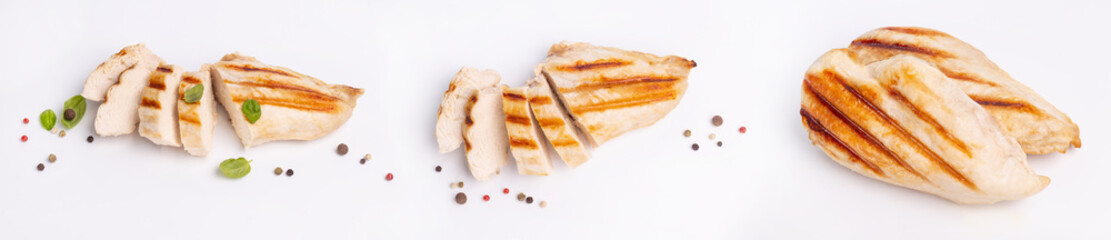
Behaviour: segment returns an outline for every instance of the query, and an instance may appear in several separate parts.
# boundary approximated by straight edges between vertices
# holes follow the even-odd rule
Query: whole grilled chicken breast
[[[349,86],[328,84],[320,80],[283,67],[270,65],[260,62],[254,58],[236,53],[232,53],[224,56],[219,62],[212,64],[210,70],[217,101],[224,106],[232,122],[233,127],[245,148],[276,140],[312,140],[334,131],[349,119],[356,104],[356,100],[363,94],[363,90]],[[254,124],[248,121],[241,109],[244,102],[253,99],[261,105],[261,116]]]
[[[923,59],[939,69],[947,77],[956,81],[957,85],[972,99],[988,111],[997,121],[1008,135],[1015,138],[1027,154],[1043,154],[1056,151],[1064,153],[1070,145],[1079,148],[1081,144],[1078,126],[1066,115],[1030,88],[1017,81],[991,61],[980,51],[971,45],[945,33],[931,29],[914,27],[885,27],[868,32],[853,41],[849,49],[858,52],[859,61],[864,64],[880,61],[899,55],[908,54]]]
[[[688,73],[697,63],[677,56],[666,56],[662,57],[650,54],[607,47],[594,46],[587,43],[562,42],[553,45],[550,49],[546,60],[538,67],[578,126],[593,146],[597,147],[609,140],[632,130],[647,127],[661,119],[676,106],[686,90]]]
[[[806,73],[802,94],[802,121],[809,131],[810,139],[834,160],[860,174],[889,183],[937,195],[961,204],[990,204],[998,201],[1020,199],[1041,191],[1049,182],[1048,178],[1034,173],[1027,164],[1025,155],[1016,141],[1005,133],[991,115],[965,94],[955,82],[925,61],[909,55],[900,55],[866,65],[860,63],[854,51],[835,48],[818,59]]]

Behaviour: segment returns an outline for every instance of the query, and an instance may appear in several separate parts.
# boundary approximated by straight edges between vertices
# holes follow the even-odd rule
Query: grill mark
[[[1024,112],[1031,113],[1040,113],[1040,111],[1026,103],[1021,101],[1011,101],[999,99],[984,96],[972,95],[968,96],[980,105],[986,107],[990,107],[1007,109]]]
[[[571,107],[571,111],[577,114],[582,114],[587,112],[602,111],[621,108],[626,108],[673,100],[677,98],[675,91],[667,91],[648,94],[638,95],[626,98],[613,100],[594,104],[577,105]]]
[[[528,99],[529,103],[534,105],[538,104],[542,105],[547,104],[552,104],[553,102],[551,98],[547,96],[536,96],[538,97],[533,97]]]
[[[250,65],[244,65],[224,64],[224,67],[230,68],[236,70],[243,72],[262,72],[281,75],[291,77],[299,77],[295,75],[281,70],[262,67],[257,67]]]
[[[548,119],[550,118],[539,118],[538,116],[537,120],[538,124],[542,127],[548,128],[549,127],[563,126],[565,123],[562,119],[554,118]]]
[[[576,141],[573,139],[549,139],[553,147],[578,147],[580,143],[580,142]]]
[[[157,79],[159,80],[155,80],[149,81],[148,86],[148,88],[150,88],[164,91],[166,88],[166,87],[162,78]]]
[[[511,147],[516,147],[520,148],[533,149],[533,150],[538,149],[538,145],[533,141],[530,139],[511,137],[513,136],[509,137],[509,142]]]
[[[171,73],[174,71],[170,68],[165,66],[158,66],[156,69],[156,71],[167,73]]]
[[[474,122],[471,116],[469,114],[465,117],[465,121],[464,121],[467,126],[473,126]]]
[[[907,27],[884,27],[883,30],[897,32],[914,35],[925,36],[950,36],[943,32],[938,31],[930,29],[923,28]]]
[[[839,109],[829,102],[827,98],[817,92],[811,84],[813,78],[817,78],[817,76],[807,75],[805,82],[807,93],[814,96],[822,106],[832,113],[839,119],[849,125],[856,134],[863,137],[872,147],[880,150],[886,156],[892,159],[903,169],[911,173],[926,182],[932,182],[911,166],[903,159],[896,154],[874,136],[857,123],[851,120]],[[833,75],[832,73],[823,72],[823,75]],[[834,75],[834,78],[839,78]]]
[[[512,123],[527,126],[531,126],[531,119],[526,116],[521,116],[506,114],[506,122],[508,123]]]
[[[971,159],[972,155],[967,145],[961,140],[952,135],[952,133],[944,128],[932,115],[923,111],[912,103],[899,91],[895,89],[889,89],[889,92],[896,101],[909,108],[918,118],[923,120],[933,127],[936,133],[940,135],[956,147],[967,156]]]
[[[464,137],[463,139],[465,148],[465,151],[469,152],[472,148],[471,144],[468,138]]]
[[[940,69],[944,75],[952,79],[962,81],[969,82],[986,85],[993,87],[999,86],[996,83],[988,81],[966,73],[960,72],[956,72],[952,71],[948,68],[938,67],[939,71]]]
[[[605,77],[601,77],[595,80],[570,88],[559,88],[559,91],[563,93],[583,91],[591,91],[599,89],[606,89],[618,86],[625,85],[657,83],[669,83],[678,81],[679,77],[666,76],[668,77],[644,76],[638,76],[621,79],[612,79]]]
[[[179,116],[179,120],[183,122],[190,123],[197,125],[201,125],[199,118],[197,117],[195,113],[191,114],[180,114]]]
[[[140,107],[146,107],[156,109],[161,109],[161,104],[157,101],[145,98],[141,99]]]
[[[503,94],[502,94],[504,98],[509,99],[515,101],[526,101],[527,99],[526,97],[520,94],[509,92],[503,92]]]
[[[577,61],[572,65],[558,66],[557,69],[561,71],[580,71],[607,68],[619,67],[631,64],[631,62],[626,61],[618,59],[600,59],[593,62],[585,62],[581,60]]]
[[[838,75],[827,70],[822,73],[828,75],[834,81],[839,84],[851,93],[857,100],[862,102],[881,117],[887,124],[898,131],[902,137],[911,142],[916,151],[924,154],[934,163],[938,165],[952,177],[957,180],[970,189],[974,191],[979,191],[977,186],[961,173],[957,171],[944,159],[939,156],[932,150],[928,148],[918,139],[912,135],[902,126],[897,123],[889,116],[861,94],[857,90],[846,84],[844,80]]]
[[[325,112],[332,112],[339,108],[334,104],[321,104],[298,99],[282,98],[271,98],[263,96],[233,96],[233,102],[240,104],[249,99],[254,99],[261,105],[265,105],[278,106],[298,110]]]
[[[201,82],[200,80],[192,76],[186,76],[181,80],[184,82],[192,84],[200,84]]]
[[[869,161],[861,157],[855,150],[851,148],[822,125],[818,120],[813,117],[804,108],[800,110],[800,114],[811,131],[819,133],[826,143],[833,143],[839,149],[850,154],[850,160],[853,162],[859,163],[864,165],[876,175],[886,177],[886,175],[880,167]]]
[[[297,85],[284,83],[263,79],[252,79],[255,81],[234,81],[224,80],[225,83],[243,86],[250,88],[268,88],[278,90],[288,90],[305,93],[306,94],[312,95],[312,98],[331,100],[340,100],[339,98],[316,90]]]
[[[952,57],[950,54],[939,50],[895,42],[888,42],[877,39],[856,39],[850,45],[855,46],[876,48],[900,51],[911,52],[930,56],[946,58]]]

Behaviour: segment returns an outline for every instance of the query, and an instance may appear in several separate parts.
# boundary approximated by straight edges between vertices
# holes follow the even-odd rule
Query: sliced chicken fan
[[[507,164],[509,144],[507,137],[506,120],[502,105],[502,93],[499,87],[488,87],[479,90],[470,98],[466,107],[466,114],[463,126],[463,143],[469,170],[477,180],[484,181],[495,175],[500,174],[500,169]]]
[[[178,117],[177,124],[179,125],[181,142],[185,150],[190,154],[196,156],[205,156],[211,152],[215,126],[217,122],[216,104],[212,86],[210,72],[211,65],[206,65],[201,71],[184,73],[179,89],[179,93],[177,96],[177,105]],[[201,97],[198,102],[188,103],[184,100],[184,92],[194,87],[199,87],[203,90]]]
[[[990,204],[998,201],[1020,199],[1041,191],[1049,182],[1048,178],[1034,173],[1026,163],[1026,157],[1018,143],[1007,135],[990,114],[965,95],[957,84],[927,62],[909,55],[896,56],[866,65],[858,62],[860,58],[851,50],[835,49],[820,57],[806,73],[802,94],[802,123],[809,128],[810,139],[834,160],[860,174],[889,183],[937,195],[961,204]]]
[[[156,144],[177,147],[181,146],[178,126],[176,105],[178,94],[178,88],[184,71],[179,67],[162,63],[150,76],[148,86],[142,92],[138,112],[140,121],[139,126],[139,134]]]
[[[552,165],[542,138],[539,127],[535,122],[533,114],[529,106],[527,87],[510,88],[502,84],[502,102],[505,118],[505,123],[508,136],[509,146],[516,163],[519,174],[545,176],[552,172]]]
[[[923,59],[939,69],[947,77],[954,80],[967,95],[984,108],[999,122],[1006,133],[1016,139],[1027,154],[1043,154],[1053,152],[1065,152],[1070,145],[1079,148],[1081,144],[1078,126],[1066,115],[1030,88],[1017,81],[991,61],[978,49],[948,34],[931,29],[912,27],[887,27],[868,32],[853,41],[849,49],[858,52],[859,61],[864,64],[880,61],[899,55],[908,54]]]
[[[236,53],[232,53],[225,56],[210,68],[214,89],[218,102],[226,108],[235,131],[245,148],[276,140],[309,140],[318,138],[334,131],[350,118],[357,99],[363,94],[363,90],[343,85],[332,85],[307,75],[301,74],[287,68],[265,64],[253,58]],[[261,107],[261,117],[254,123],[248,122],[241,109],[243,103],[250,99],[257,101]]]
[[[462,67],[451,81],[448,90],[444,93],[442,101],[437,113],[436,131],[435,132],[440,154],[456,150],[462,142],[462,128],[464,119],[466,115],[466,106],[469,100],[475,93],[479,89],[496,86],[500,82],[501,78],[500,74],[493,70],[480,70],[470,67]]]
[[[558,98],[587,138],[596,148],[611,139],[633,130],[649,126],[661,119],[677,105],[686,90],[689,70],[696,66],[695,62],[676,56],[667,56],[661,57],[650,54],[607,47],[594,46],[586,43],[561,42],[552,46],[545,61],[538,67],[542,74],[554,89]]]
[[[151,74],[162,61],[159,57],[148,51],[142,50],[129,51],[124,54],[136,57],[136,62],[119,75],[119,81],[108,88],[103,98],[104,103],[100,105],[97,111],[94,126],[96,133],[101,136],[116,136],[128,134],[134,132],[139,121],[138,110],[142,92],[148,85]],[[103,84],[100,79],[91,88],[87,79],[86,92],[90,92],[90,96],[97,97],[96,92]],[[94,75],[101,71],[99,66]]]

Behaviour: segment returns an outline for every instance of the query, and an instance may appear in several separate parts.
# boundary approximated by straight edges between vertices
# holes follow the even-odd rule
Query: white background
[[[999,1],[995,3],[962,1],[886,1],[621,1],[482,1],[358,1],[155,2],[151,1],[0,1],[0,104],[0,239],[605,239],[765,239],[832,238],[982,239],[1111,238],[1111,154],[1108,150],[1111,34],[1109,1]],[[1034,170],[1054,180],[1043,192],[1023,200],[986,206],[964,206],[862,177],[840,166],[810,144],[798,115],[799,88],[804,70],[824,51],[845,45],[867,30],[890,25],[924,26],[942,30],[976,46],[1017,79],[1036,90],[1079,124],[1085,147],[1062,154],[1029,157]],[[437,154],[433,131],[436,109],[452,75],[463,65],[499,70],[506,84],[522,86],[551,44],[566,39],[661,54],[674,54],[697,61],[686,96],[671,114],[650,128],[629,133],[596,150],[592,160],[573,171],[559,160],[551,177],[519,176],[511,165],[490,181],[476,183],[466,170],[461,152]],[[44,108],[61,109],[62,102],[81,90],[85,76],[110,54],[141,41],[167,61],[194,70],[234,50],[329,81],[367,89],[351,119],[336,132],[311,142],[273,142],[244,151],[225,119],[218,124],[213,155],[193,158],[179,149],[155,146],[141,136],[99,137],[89,145],[97,104],[91,104],[83,122],[61,139],[40,128],[36,117]],[[254,160],[252,174],[234,181],[220,176],[216,167],[222,159],[241,156]],[[456,206],[449,183],[464,180],[469,203]],[[546,208],[517,202],[514,197],[520,190],[551,204]],[[60,159],[41,172],[34,170],[52,152]],[[293,178],[271,174],[275,166],[296,169]],[[333,151],[338,143],[348,143],[352,152],[342,158]],[[715,113],[724,116],[726,125],[715,129],[709,122]],[[715,132],[726,146],[717,148],[705,136]],[[366,166],[357,163],[363,152],[375,156]],[[382,179],[390,171],[397,177],[391,183]],[[695,132],[692,138],[681,137],[685,128]],[[692,142],[703,145],[697,153],[690,150]],[[480,201],[482,194],[491,194],[491,202]],[[508,196],[499,192],[506,186],[514,192]],[[743,124],[749,134],[736,133]]]

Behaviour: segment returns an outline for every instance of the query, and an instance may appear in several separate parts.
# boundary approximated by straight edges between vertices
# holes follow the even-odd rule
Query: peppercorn
[[[274,172],[274,174],[279,176],[284,172],[282,168],[278,167],[276,167],[273,172]]]
[[[462,192],[460,192],[456,194],[455,199],[456,203],[460,205],[462,205],[466,203],[467,199],[466,195]]]

